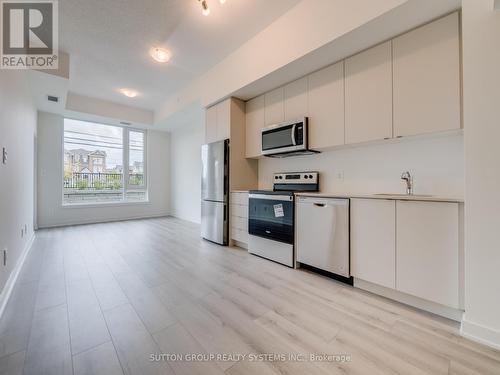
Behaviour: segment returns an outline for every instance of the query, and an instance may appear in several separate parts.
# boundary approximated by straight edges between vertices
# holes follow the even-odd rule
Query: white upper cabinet
[[[264,102],[264,95],[259,96],[246,102],[246,137],[245,141],[246,145],[245,154],[247,158],[255,158],[260,156],[262,147],[261,146],[262,139],[261,134],[261,130],[265,125]]]
[[[206,113],[205,134],[205,143],[211,143],[216,141],[217,139],[217,110],[216,106],[212,106],[212,107],[206,109]]]
[[[320,149],[344,144],[344,62],[342,61],[333,65],[327,67],[308,76],[308,88],[309,146],[313,149]]]
[[[345,144],[353,144],[461,128],[461,99],[459,13],[455,12],[443,18],[418,28],[391,40],[366,50],[342,61],[264,94],[263,114],[250,115],[252,126],[246,127],[251,139],[248,146],[247,157],[258,157],[256,138],[260,133],[259,123],[263,120],[264,126],[271,125],[305,116],[309,117],[309,147],[313,149],[324,149]]]
[[[284,86],[284,117],[285,121],[286,121],[308,116],[308,82],[307,77],[305,77],[290,83]]]
[[[365,199],[351,199],[351,205],[350,209],[351,213],[351,227],[350,231],[351,247],[351,272],[354,277],[393,289],[396,287],[396,265],[395,234],[396,228],[395,201],[391,200]]]
[[[360,53],[345,60],[345,136],[347,144],[364,142],[383,139],[392,137],[392,74],[391,51],[391,42],[389,41]]]
[[[265,125],[271,125],[279,123],[284,121],[284,89],[285,88],[281,87],[276,89],[265,94]]]
[[[431,301],[454,308],[459,308],[459,210],[458,203],[426,202],[397,201],[396,215],[397,219],[396,230],[396,262],[397,277],[396,284],[397,290]]]
[[[205,128],[205,143],[210,143],[230,138],[231,110],[231,98],[210,107],[206,109]]]
[[[230,136],[231,112],[231,99],[228,99],[216,105],[217,117],[217,140],[221,140],[228,139]]]
[[[430,132],[457,129],[461,128],[460,111],[460,52],[459,29],[459,16],[457,12],[412,31],[394,39],[393,44],[394,67],[393,71],[394,85],[394,136],[405,136]]]

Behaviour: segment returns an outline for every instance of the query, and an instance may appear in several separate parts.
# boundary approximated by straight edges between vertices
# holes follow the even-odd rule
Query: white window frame
[[[148,200],[147,165],[147,130],[142,129],[128,128],[123,127],[123,142],[127,145],[123,149],[123,153],[124,169],[123,176],[124,182],[123,181],[125,200],[127,191],[145,191],[146,195],[146,201]],[[130,151],[130,132],[143,133],[143,185],[130,185],[129,161]]]
[[[122,160],[123,164],[122,183],[122,197],[121,201],[107,202],[69,203],[64,203],[64,186],[62,189],[62,193],[61,197],[62,207],[72,208],[83,207],[92,208],[90,207],[109,206],[132,205],[149,204],[149,195],[147,159],[148,152],[147,145],[147,137],[148,133],[146,129],[141,129],[135,128],[112,124],[108,124],[100,122],[90,121],[67,117],[63,119],[73,120],[95,124],[117,127],[122,129],[122,135],[123,151]],[[143,149],[143,185],[136,185],[130,186],[129,181],[129,150],[130,146],[129,141],[129,132],[136,132],[143,133],[144,146]],[[127,200],[127,191],[145,191],[145,199],[140,201],[132,200]],[[62,177],[61,181],[63,184],[64,178],[64,169],[65,165],[64,154],[64,135],[65,127],[63,122],[63,130],[61,138],[62,142],[61,143],[63,156],[62,161]]]

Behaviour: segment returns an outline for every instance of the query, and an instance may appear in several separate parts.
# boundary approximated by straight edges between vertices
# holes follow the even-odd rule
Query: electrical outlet
[[[3,147],[2,154],[2,163],[5,164],[7,163],[7,155],[8,155],[7,151],[5,147]]]
[[[21,238],[25,237],[24,236],[24,228],[21,228]]]
[[[24,231],[26,235],[27,232],[27,224],[24,225]]]
[[[344,179],[344,171],[337,171],[336,176],[337,180],[339,181],[343,181]]]
[[[3,266],[6,266],[7,262],[7,248],[4,248],[3,253]]]

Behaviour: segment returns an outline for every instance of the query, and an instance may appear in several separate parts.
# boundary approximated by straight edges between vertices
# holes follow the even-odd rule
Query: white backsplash
[[[317,155],[307,155],[282,159],[274,158],[263,158],[259,160],[259,189],[272,189],[272,174],[278,172],[307,171],[320,171],[320,191],[328,193],[399,193],[405,193],[405,183],[400,178],[402,172],[407,170],[411,172],[414,179],[414,193],[460,197],[464,197],[464,157],[463,134],[448,134],[428,137],[390,141],[385,143],[358,145],[325,152]]]

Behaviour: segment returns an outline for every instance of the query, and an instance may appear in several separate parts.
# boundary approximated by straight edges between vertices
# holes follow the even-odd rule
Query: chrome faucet
[[[412,195],[413,193],[413,180],[411,175],[409,171],[402,172],[401,179],[406,181],[406,186],[407,184],[406,190],[406,194],[408,195]]]

